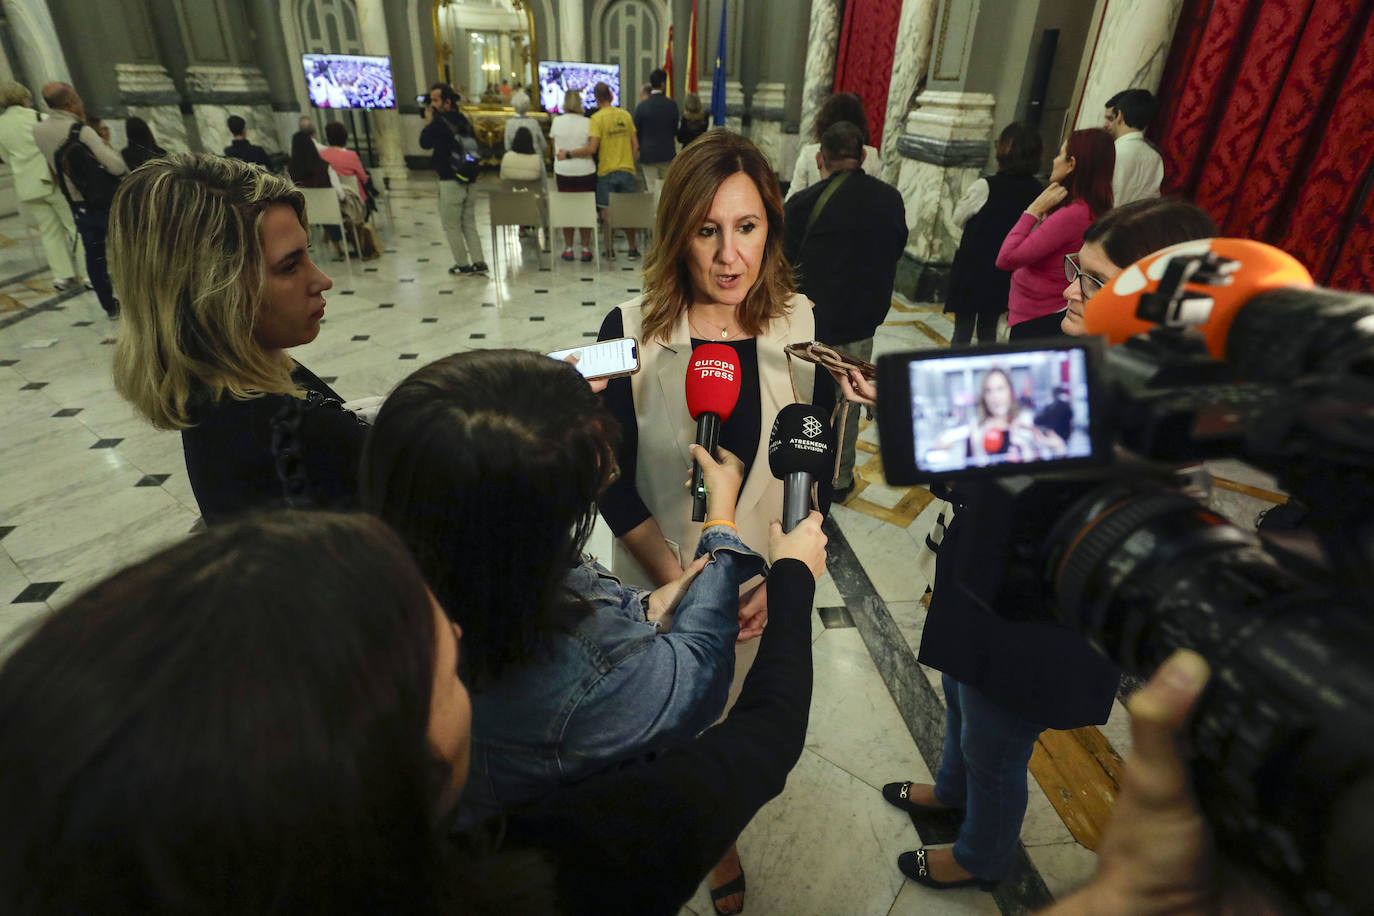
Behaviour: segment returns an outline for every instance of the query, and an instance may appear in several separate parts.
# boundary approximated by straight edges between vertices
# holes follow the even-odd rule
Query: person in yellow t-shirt
[[[593,90],[598,108],[591,116],[588,145],[574,149],[559,151],[559,157],[564,159],[598,157],[596,198],[599,217],[604,220],[610,193],[633,193],[637,188],[635,161],[639,153],[638,140],[632,115],[628,111],[612,106],[612,92],[606,83],[597,83]],[[623,230],[627,238],[629,259],[635,260],[640,258],[635,231],[627,228]]]

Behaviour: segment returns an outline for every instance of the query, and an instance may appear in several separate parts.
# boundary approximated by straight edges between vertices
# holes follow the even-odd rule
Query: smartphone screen
[[[551,352],[548,356],[561,361],[574,354],[578,359],[576,366],[585,378],[596,378],[633,373],[639,368],[637,342],[634,338],[628,337],[590,344],[580,347]]]
[[[428,105],[430,101],[430,99],[428,95],[421,94],[416,96],[417,105],[424,107]]]

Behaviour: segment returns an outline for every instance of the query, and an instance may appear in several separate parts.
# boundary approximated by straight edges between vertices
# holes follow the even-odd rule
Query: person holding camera
[[[440,82],[430,87],[430,102],[423,108],[424,125],[419,138],[421,148],[432,150],[431,165],[438,177],[438,211],[454,260],[449,274],[475,275],[487,272],[475,219],[476,200],[473,185],[479,172],[476,161],[471,154],[475,147],[475,135],[470,121],[458,110],[459,96],[449,84]]]

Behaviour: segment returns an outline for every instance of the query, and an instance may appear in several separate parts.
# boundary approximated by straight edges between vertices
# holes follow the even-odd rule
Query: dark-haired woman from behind
[[[166,151],[156,143],[150,127],[143,119],[136,117],[128,117],[125,124],[128,144],[120,153],[130,171],[134,170],[150,159],[166,156]]]
[[[995,343],[1000,315],[1007,311],[1011,273],[996,267],[997,254],[1005,238],[1024,210],[1044,189],[1034,175],[1040,165],[1042,143],[1039,133],[1027,124],[1013,122],[1002,131],[995,148],[998,170],[996,174],[982,176],[973,182],[955,207],[952,219],[964,231],[952,266],[945,312],[955,314],[955,327],[950,346],[966,345],[971,341],[976,328],[979,344]]]
[[[746,581],[765,572],[763,558],[745,546],[734,529],[735,502],[743,476],[741,461],[722,451],[722,462],[698,456],[708,477],[710,523],[687,570],[657,590],[624,585],[581,551],[596,519],[596,499],[616,472],[617,424],[575,368],[534,352],[490,349],[451,356],[417,370],[387,397],[363,455],[363,504],[402,534],[444,609],[467,633],[463,674],[473,690],[475,710],[473,777],[458,814],[463,828],[630,758],[693,737],[721,715],[733,672],[738,589]]]
[[[1099,128],[1074,131],[1062,146],[1053,163],[1050,185],[1029,205],[1003,241],[996,259],[996,268],[1012,271],[1008,305],[1011,340],[1059,336],[1063,309],[1063,258],[1079,249],[1089,223],[1112,208],[1111,180],[1115,162],[1115,150],[1110,134]]]

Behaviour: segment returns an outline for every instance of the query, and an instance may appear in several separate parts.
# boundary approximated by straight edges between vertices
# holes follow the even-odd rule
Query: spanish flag
[[[673,51],[673,27],[670,23],[668,34],[663,67],[666,74],[665,94],[670,98],[674,96],[673,86],[674,78]]]
[[[690,21],[686,79],[687,91],[695,94],[698,90],[698,83],[697,72],[698,68],[697,57],[697,0],[693,0]]]

